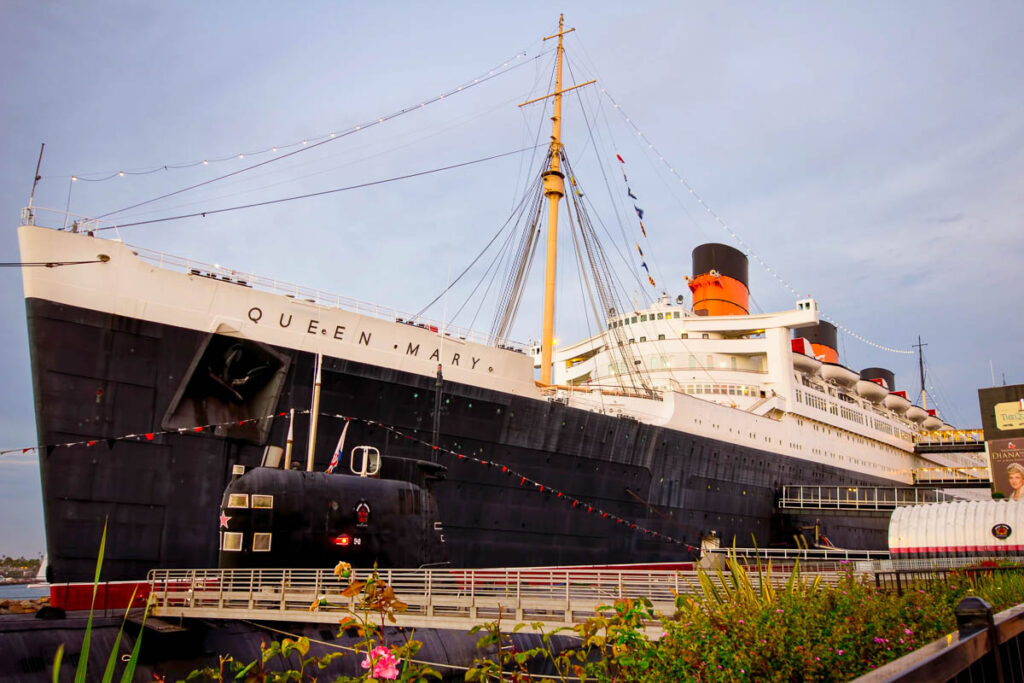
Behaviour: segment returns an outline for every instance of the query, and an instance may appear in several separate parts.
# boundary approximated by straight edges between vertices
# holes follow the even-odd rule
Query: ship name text
[[[262,308],[253,306],[248,310],[247,317],[255,325],[275,325],[283,329],[293,328],[312,335],[320,335],[344,342],[354,340],[356,344],[369,347],[373,332],[359,331],[357,339],[348,332],[346,325],[338,324],[326,324],[318,319],[310,318],[299,321],[290,313],[279,313],[276,322],[271,314],[265,314]],[[475,370],[482,358],[470,356],[465,359],[461,353],[453,352],[449,360],[445,358],[450,366],[465,367]],[[406,340],[405,355],[416,357],[420,357],[421,345]],[[442,363],[441,349],[438,345],[429,355],[428,360]],[[401,344],[396,343],[392,345],[393,350],[401,349]],[[425,355],[429,346],[422,351]]]

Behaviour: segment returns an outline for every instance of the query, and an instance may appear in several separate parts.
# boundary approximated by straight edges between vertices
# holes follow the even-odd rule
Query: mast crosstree
[[[595,79],[563,89],[562,85],[563,45],[563,36],[574,31],[574,28],[564,30],[564,15],[560,15],[558,33],[545,37],[544,42],[557,37],[556,79],[554,92],[544,96],[522,103],[520,107],[553,97],[554,103],[548,168],[542,174],[544,193],[548,200],[548,224],[546,256],[544,311],[542,334],[541,383],[551,385],[554,332],[554,307],[557,253],[557,239],[559,202],[564,195],[564,175],[560,169],[560,158],[562,150],[561,133],[561,106],[563,93],[597,82]]]

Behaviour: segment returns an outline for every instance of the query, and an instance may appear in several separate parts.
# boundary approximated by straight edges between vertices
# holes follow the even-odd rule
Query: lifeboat
[[[848,388],[854,388],[860,378],[858,373],[837,363],[824,362],[821,367],[820,373],[823,378],[840,386]]]
[[[927,409],[927,417],[921,423],[922,429],[929,431],[935,431],[940,429],[943,424],[943,420],[936,415],[936,411],[932,409]]]
[[[905,415],[912,406],[904,391],[891,392],[885,398],[883,402],[886,408],[901,416]]]
[[[809,375],[815,375],[822,368],[823,362],[814,357],[811,344],[804,338],[791,339],[792,356],[794,368]]]
[[[926,419],[928,418],[928,412],[916,405],[911,405],[905,415],[906,418],[918,424],[922,423]]]
[[[856,384],[856,390],[859,395],[873,403],[877,404],[881,403],[889,394],[888,390],[877,380],[871,380],[859,379]]]

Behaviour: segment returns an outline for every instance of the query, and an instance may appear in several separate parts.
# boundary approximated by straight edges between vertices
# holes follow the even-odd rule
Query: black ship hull
[[[815,519],[775,515],[776,500],[783,484],[890,485],[894,482],[742,445],[497,391],[445,381],[442,388],[439,446],[494,463],[488,466],[430,449],[393,431],[432,441],[436,379],[384,367],[325,357],[320,413],[352,416],[346,443],[374,445],[389,456],[436,460],[448,471],[434,486],[451,566],[472,567],[688,561],[705,533],[715,531],[725,544],[793,543],[793,534]],[[284,445],[288,424],[281,412],[308,407],[315,362],[312,354],[29,298],[27,307],[51,583],[91,581],[102,528],[108,520],[105,579],[141,579],[151,567],[216,567],[219,542],[217,520],[222,494],[235,466],[259,467],[267,445]],[[829,540],[842,548],[877,549],[886,547],[886,519],[832,517],[827,520]],[[314,467],[324,471],[332,456],[342,422],[322,417]],[[296,418],[295,452],[305,453],[307,418]],[[510,472],[521,472],[547,488],[524,487]],[[250,372],[240,375],[230,364],[248,357]],[[98,442],[93,446],[51,447],[85,440]],[[610,513],[609,517],[588,513],[590,505]],[[193,426],[228,425],[196,432]]]

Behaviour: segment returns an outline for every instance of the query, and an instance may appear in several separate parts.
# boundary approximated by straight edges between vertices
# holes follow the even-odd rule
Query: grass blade
[[[102,679],[102,683],[109,683],[113,680],[114,670],[116,663],[120,641],[122,637],[125,622],[127,621],[138,587],[136,586],[129,601],[122,623],[110,653],[105,671]]]
[[[94,609],[105,548],[105,544],[107,531],[107,521],[105,520],[96,566],[94,580],[92,599],[90,607],[90,611],[85,632],[81,651],[75,675],[75,683],[85,683]]]
[[[64,646],[62,642],[58,647],[54,660],[52,676],[52,683],[58,683],[59,677],[59,672],[63,656]]]
[[[129,660],[121,678],[121,683],[131,683],[133,679],[138,659],[146,621],[151,604],[151,599],[147,597],[147,601],[144,610],[142,622]]]

